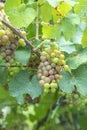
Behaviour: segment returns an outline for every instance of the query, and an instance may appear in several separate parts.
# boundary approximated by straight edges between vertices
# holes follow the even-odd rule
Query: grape
[[[53,93],[57,90],[54,88],[52,88],[51,91]]]
[[[49,72],[50,75],[53,75],[54,73],[54,69],[51,69]]]
[[[8,30],[6,30],[6,33],[9,38],[13,37],[13,35],[12,31]]]
[[[25,31],[21,31],[22,35],[25,37],[26,36],[26,32]]]
[[[45,66],[49,65],[49,63],[50,62],[46,61],[44,63]]]
[[[55,79],[59,79],[60,77],[60,75],[59,74],[55,74]]]
[[[40,58],[42,62],[44,62],[48,59],[44,56],[41,56]]]
[[[45,88],[44,91],[46,93],[50,92],[48,91],[50,90]]]
[[[45,71],[46,69],[47,68],[43,66],[42,69],[42,71]]]
[[[61,66],[58,66],[57,64],[56,69],[59,74],[61,71]]]
[[[39,85],[43,87],[45,83],[44,80],[40,80],[39,83]]]
[[[11,56],[6,56],[5,60],[6,58],[6,61],[10,61],[11,60]]]
[[[45,83],[44,85],[45,89],[49,89],[50,88],[50,84],[49,83]]]
[[[65,58],[65,57],[62,53],[60,56],[61,61],[62,60],[66,59]]]
[[[25,39],[20,38],[18,42],[22,47],[25,47],[26,45],[25,41],[23,40]]]
[[[37,76],[39,80],[40,79],[41,79],[42,74],[40,73],[39,72]]]
[[[51,53],[51,58],[53,58],[57,55],[55,53]]]
[[[6,35],[5,34],[2,38],[2,42],[5,43],[7,43],[9,40],[8,36]]]
[[[12,50],[9,50],[9,49],[5,51],[6,55],[10,55],[12,52]]]
[[[57,64],[53,63],[50,65],[55,68],[57,66],[55,65]]]
[[[11,46],[10,46],[12,50],[15,50],[16,48],[16,44],[11,44]]]
[[[49,82],[51,81],[49,77],[45,77],[44,81],[47,83],[51,83]]]
[[[48,55],[47,54],[44,50],[41,55],[44,56]]]
[[[44,63],[42,61],[39,66],[40,68],[44,66]]]
[[[48,71],[51,70],[52,66],[51,68],[51,65],[47,65],[46,68]]]
[[[0,32],[0,37],[4,36],[5,34],[5,30],[1,29]]]
[[[43,73],[44,76],[48,76],[49,72],[48,74],[48,71],[45,70]]]
[[[69,70],[69,66],[68,65],[64,65],[64,70]]]
[[[54,64],[58,63],[59,59],[58,58],[54,58],[53,60],[52,58],[53,63],[56,63]]]
[[[54,75],[50,75],[49,77],[51,81],[55,79],[55,76]]]
[[[41,79],[44,80],[45,80],[46,77],[41,75]]]
[[[51,90],[53,88],[57,88],[57,83],[52,83],[50,84]]]

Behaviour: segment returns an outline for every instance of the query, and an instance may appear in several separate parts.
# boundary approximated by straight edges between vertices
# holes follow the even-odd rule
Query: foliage
[[[3,57],[1,49],[5,48],[4,53],[8,47],[8,50],[13,48],[10,47],[11,38],[8,42],[7,40],[8,44],[4,44],[2,37],[4,31],[0,32],[0,93],[0,130],[29,130],[27,129],[35,130],[57,130],[55,129],[64,130],[86,130],[87,128],[86,124],[87,112],[87,51],[87,1],[85,0],[24,0],[6,0],[4,6],[3,13],[1,11],[0,16],[1,17],[5,10],[5,13],[8,17],[6,17],[8,24],[11,23],[12,27],[19,31],[18,35],[12,32],[12,38],[16,39],[15,43],[16,47],[13,51],[12,56],[12,62],[8,61],[7,59]],[[63,68],[61,74],[63,77],[58,83],[58,87],[54,93],[44,93],[44,88],[39,86],[37,76],[38,67],[40,63],[40,56],[43,51],[43,45],[47,48],[49,47],[49,40],[51,43],[55,42],[59,49],[65,57],[65,63],[69,66],[69,70],[65,71]],[[4,23],[2,26],[1,22],[2,20],[0,19],[0,29],[9,30]],[[0,4],[0,12],[2,9],[1,2]],[[23,37],[20,37],[20,33],[23,33]],[[22,38],[22,44],[18,41]],[[47,41],[46,46],[43,41]],[[12,29],[10,26],[10,30]]]

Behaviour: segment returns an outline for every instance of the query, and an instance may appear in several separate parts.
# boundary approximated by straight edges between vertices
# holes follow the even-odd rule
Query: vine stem
[[[35,50],[33,45],[32,45],[28,39],[21,34],[20,30],[17,29],[12,26],[11,24],[4,20],[2,20],[2,23],[12,30],[13,32],[21,38],[24,39],[25,43],[29,46],[32,51],[32,52],[37,53],[40,57],[41,53],[39,49],[37,50]]]

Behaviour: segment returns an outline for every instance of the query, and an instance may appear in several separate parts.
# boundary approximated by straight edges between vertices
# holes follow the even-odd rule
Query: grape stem
[[[40,56],[41,54],[40,50],[39,49],[37,50],[34,49],[34,47],[27,38],[22,35],[19,29],[14,28],[12,25],[5,20],[2,20],[2,23],[12,30],[13,32],[21,38],[24,39],[25,43],[31,48],[32,52],[33,52]]]

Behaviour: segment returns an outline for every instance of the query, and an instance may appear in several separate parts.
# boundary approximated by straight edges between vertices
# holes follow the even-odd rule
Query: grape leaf
[[[80,66],[77,70],[74,71],[75,79],[75,84],[77,88],[78,91],[83,95],[87,95],[87,64],[86,66],[84,65]]]
[[[15,59],[22,64],[27,64],[29,60],[31,51],[28,49],[26,49],[22,48],[24,49],[19,49],[15,51]]]
[[[68,64],[71,69],[76,69],[81,65],[87,62],[87,48],[86,48],[82,50],[72,57],[68,58],[66,62]]]
[[[57,43],[60,49],[65,52],[69,54],[76,51],[74,43],[69,41],[66,41],[64,37],[61,37]]]
[[[0,83],[3,84],[6,82],[8,76],[8,72],[6,68],[4,67],[0,67]]]
[[[36,16],[36,11],[32,8],[27,7],[25,4],[21,4],[20,6],[13,8],[10,7],[9,9],[9,6],[6,6],[5,11],[6,13],[9,17],[9,19],[13,26],[16,27],[21,28],[22,27],[26,27],[33,21]]]
[[[83,95],[87,95],[87,65],[81,65],[81,66],[77,68],[79,69],[74,70],[72,73],[71,75],[69,72],[62,71],[64,72],[62,72],[63,78],[59,83],[59,86],[62,91],[67,93],[71,93],[74,89],[74,86],[76,86],[78,92]]]
[[[29,94],[33,99],[39,96],[40,96],[41,92],[42,92],[42,88],[38,86],[38,83],[36,82],[38,82],[36,78],[37,77],[33,77],[31,81],[29,79],[29,74],[27,70],[23,71],[21,71],[14,76],[11,80],[9,84],[9,88],[10,94],[11,96],[16,97],[19,104],[23,104],[24,102],[23,95],[25,94]]]
[[[5,100],[7,99],[5,98],[9,98],[9,92],[5,90],[3,86],[0,86],[0,100],[4,99]]]
[[[82,39],[82,45],[84,48],[87,47],[87,27],[86,27],[83,34]]]
[[[63,78],[59,83],[59,86],[62,91],[64,92],[71,93],[74,89],[74,83],[70,73],[66,71],[64,71],[62,72]]]
[[[56,7],[61,0],[45,0],[49,2],[48,3],[53,7]]]

